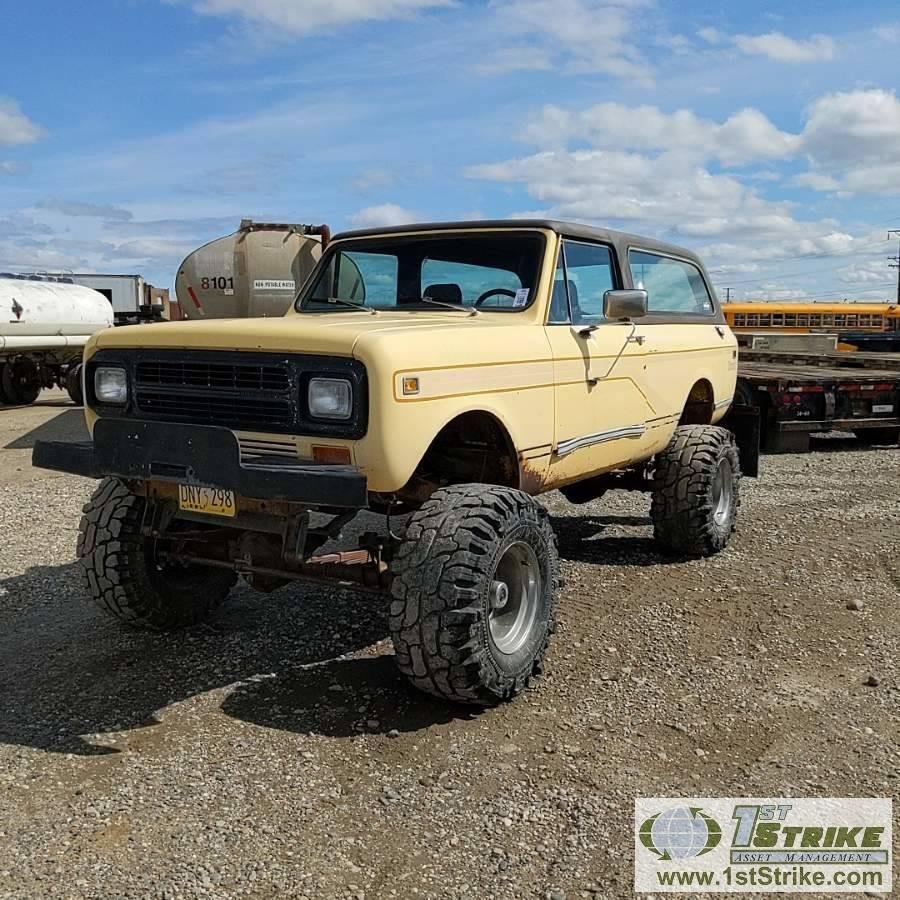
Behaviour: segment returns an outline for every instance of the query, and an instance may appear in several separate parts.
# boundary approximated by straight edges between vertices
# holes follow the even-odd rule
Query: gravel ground
[[[129,633],[86,604],[73,560],[78,513],[93,483],[31,470],[26,459],[33,437],[79,430],[77,415],[58,404],[0,414],[0,898],[91,897],[559,898],[632,896],[632,804],[636,795],[896,796],[900,783],[898,645],[900,617],[900,450],[861,450],[853,440],[821,441],[810,455],[766,458],[760,481],[745,481],[739,532],[729,551],[709,561],[671,562],[654,551],[646,498],[617,492],[585,507],[572,507],[556,494],[546,497],[559,533],[566,584],[546,674],[537,687],[509,705],[481,713],[446,706],[412,692],[394,671],[381,603],[365,596],[307,587],[286,588],[267,598],[242,587],[209,625],[169,636]]]

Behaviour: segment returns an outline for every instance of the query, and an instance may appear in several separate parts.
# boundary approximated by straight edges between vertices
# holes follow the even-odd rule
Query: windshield
[[[318,275],[298,299],[297,308],[303,311],[346,311],[350,303],[360,308],[390,310],[441,310],[454,307],[492,311],[521,311],[533,302],[544,249],[544,237],[531,231],[493,233],[441,234],[426,236],[360,238],[327,252]]]

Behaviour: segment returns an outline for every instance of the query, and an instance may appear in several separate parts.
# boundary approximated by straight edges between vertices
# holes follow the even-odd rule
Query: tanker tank
[[[43,387],[66,387],[75,403],[82,403],[80,364],[84,345],[95,332],[113,325],[114,317],[110,302],[100,293],[62,278],[32,275],[22,276],[0,273],[0,403],[27,404],[34,401]]]
[[[176,295],[183,319],[234,318],[283,316],[295,298],[300,288],[315,266],[330,237],[329,227],[295,224],[259,223],[244,218],[236,232],[206,244],[189,255],[180,266],[176,278]]]

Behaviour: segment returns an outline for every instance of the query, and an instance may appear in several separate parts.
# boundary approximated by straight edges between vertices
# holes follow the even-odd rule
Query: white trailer
[[[65,387],[76,404],[82,402],[80,367],[83,346],[95,331],[114,325],[113,309],[106,297],[96,291],[64,279],[44,276],[20,276],[0,274],[0,403],[26,404],[35,401],[42,387]]]
[[[164,304],[159,292],[140,275],[126,275],[83,273],[60,273],[62,277],[75,283],[94,290],[103,295],[112,307],[117,324],[131,324],[150,319],[159,319],[165,316]]]

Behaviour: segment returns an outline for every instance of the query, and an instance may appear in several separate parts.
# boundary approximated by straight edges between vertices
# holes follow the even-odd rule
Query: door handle
[[[641,346],[645,343],[646,338],[642,335],[630,335],[627,340],[628,343],[635,343]]]

